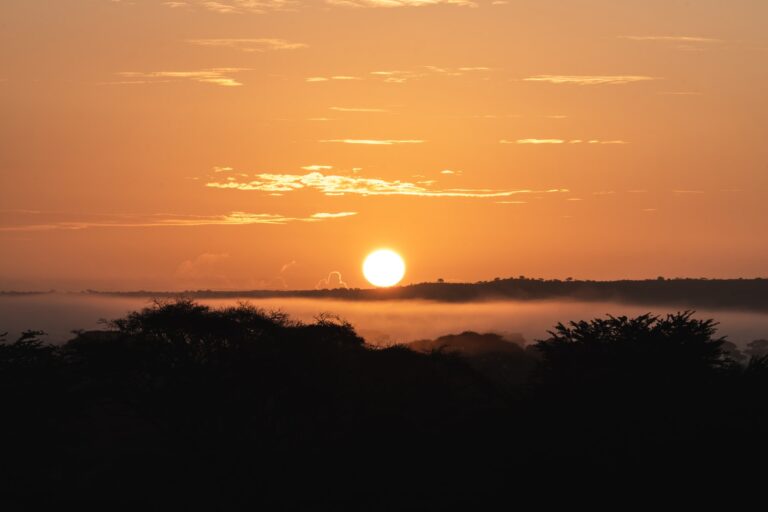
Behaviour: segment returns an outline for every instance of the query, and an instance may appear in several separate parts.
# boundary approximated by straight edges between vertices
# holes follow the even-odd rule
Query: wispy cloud
[[[357,215],[357,212],[345,212],[329,213],[322,212],[318,213],[314,213],[311,217],[315,219],[333,219],[347,217]]]
[[[316,288],[317,290],[325,289],[348,288],[347,284],[343,281],[341,273],[338,271],[331,271],[327,277],[322,279],[317,283]]]
[[[323,220],[354,216],[357,212],[315,213],[305,217],[294,217],[269,213],[255,213],[235,211],[227,214],[215,215],[150,214],[146,215],[135,214],[85,215],[38,212],[29,212],[24,216],[14,215],[10,220],[0,219],[0,231],[39,231],[62,230],[80,230],[92,228],[143,228],[166,227],[227,226],[236,226],[260,224],[281,225],[293,222],[318,222]]]
[[[596,85],[622,85],[637,82],[657,80],[658,78],[648,76],[632,75],[537,75],[522,79],[525,81],[532,82],[542,82],[554,84]]]
[[[335,75],[333,76],[315,76],[306,78],[305,81],[310,82],[317,82],[340,81],[347,81],[362,80],[361,77],[345,75]]]
[[[477,4],[470,0],[325,0],[329,4],[349,7],[372,8],[385,8],[408,7],[418,7],[436,5],[451,5],[475,7]]]
[[[296,260],[292,260],[282,265],[280,272],[282,274],[286,272],[288,270],[297,265],[297,261]]]
[[[208,277],[213,277],[222,278],[223,276],[219,274],[220,270],[219,265],[223,262],[229,259],[229,254],[225,253],[204,253],[192,259],[186,260],[180,263],[175,272],[175,277],[184,279]]]
[[[307,47],[307,44],[291,42],[283,39],[271,38],[220,38],[218,39],[191,39],[186,41],[190,44],[209,47],[222,47],[231,48],[247,52],[264,52],[272,50],[290,50],[303,48]]]
[[[247,68],[214,68],[194,71],[161,71],[145,72],[129,71],[117,73],[118,76],[132,80],[113,83],[120,84],[138,84],[155,83],[186,80],[229,87],[241,86],[242,84],[230,76],[234,74],[250,70]]]
[[[169,8],[196,7],[222,14],[229,14],[248,13],[259,14],[274,11],[283,11],[296,9],[301,4],[296,0],[180,0],[161,2]],[[327,4],[341,7],[362,8],[386,8],[409,7],[419,7],[435,5],[450,5],[474,7],[478,4],[470,0],[324,0]]]
[[[624,144],[628,144],[628,141],[618,140],[601,140],[593,139],[589,140],[575,139],[546,139],[529,138],[525,139],[510,140],[504,139],[500,140],[499,143],[504,144],[524,144],[539,145],[552,144],[556,145],[565,144],[598,144],[603,145]]]
[[[391,181],[380,179],[353,176],[325,175],[319,172],[312,172],[307,174],[272,174],[264,173],[255,175],[253,180],[245,181],[211,181],[205,185],[211,188],[251,191],[260,191],[270,193],[288,193],[303,189],[317,190],[328,196],[339,196],[347,194],[370,196],[399,196],[489,198],[507,197],[522,194],[567,192],[567,189],[532,190],[528,189],[514,190],[453,188],[445,189],[432,188],[433,181],[411,182],[397,180]]]
[[[260,14],[271,11],[282,10],[288,10],[297,3],[293,0],[189,0],[185,2],[171,2],[177,4],[183,3],[189,5],[196,5],[211,11],[223,14],[252,13]]]
[[[348,76],[344,75],[326,76],[314,76],[304,79],[309,82],[327,82],[335,80],[370,80],[381,81],[386,83],[401,84],[410,80],[427,78],[428,77],[452,77],[463,76],[469,74],[487,76],[487,72],[492,71],[492,68],[484,66],[466,66],[449,68],[431,65],[427,65],[408,70],[377,70],[369,72],[366,76]]]
[[[648,35],[646,36],[619,36],[619,38],[624,39],[638,41],[660,41],[665,42],[688,43],[719,43],[724,41],[720,39],[695,36],[678,36]]]
[[[472,74],[486,76],[488,72],[492,71],[492,68],[484,66],[472,66],[448,67],[428,65],[410,70],[395,70],[373,71],[368,74],[375,78],[390,83],[403,83],[409,80],[433,76],[452,77],[457,77]]]
[[[461,118],[480,119],[518,119],[522,117],[521,115],[517,114],[485,114],[481,115],[461,116]]]
[[[692,91],[664,91],[658,93],[659,95],[678,96],[700,96],[704,93]]]
[[[371,113],[382,113],[389,112],[388,110],[379,108],[369,108],[347,107],[329,107],[330,110],[341,112],[348,112]]]
[[[409,80],[418,77],[425,76],[425,72],[419,72],[395,70],[385,70],[383,71],[373,71],[368,74],[372,76],[370,77],[389,83],[404,83]]]
[[[566,141],[562,139],[540,139],[531,138],[527,139],[523,139],[511,140],[503,139],[499,141],[502,144],[564,144]]]
[[[681,36],[659,35],[647,35],[645,36],[618,36],[622,39],[637,41],[664,43],[672,44],[675,49],[683,51],[702,51],[707,47],[717,44],[725,43],[724,40],[714,38],[695,36]]]
[[[400,140],[394,139],[329,139],[325,140],[320,140],[321,143],[340,143],[349,144],[372,145],[387,145],[410,144],[420,144],[426,142],[425,140],[413,139]]]

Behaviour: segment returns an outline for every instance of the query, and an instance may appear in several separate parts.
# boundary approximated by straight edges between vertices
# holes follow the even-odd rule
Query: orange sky
[[[404,283],[443,279],[472,281],[514,275],[607,279],[667,276],[767,276],[768,100],[768,3],[763,0],[525,0],[186,0],[3,0],[0,13],[0,289],[58,288],[63,289],[312,288],[335,270],[348,286],[366,286],[359,267],[365,254],[382,245],[400,251],[409,266]]]

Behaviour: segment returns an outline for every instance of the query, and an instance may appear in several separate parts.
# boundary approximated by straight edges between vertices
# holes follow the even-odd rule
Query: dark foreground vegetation
[[[322,316],[313,324],[295,323],[281,313],[268,313],[246,305],[218,310],[184,300],[158,304],[110,323],[105,331],[79,332],[65,346],[47,346],[36,331],[0,344],[0,397],[2,401],[0,486],[3,498],[213,501],[220,503],[269,503],[271,507],[346,506],[359,510],[411,506],[441,508],[501,490],[509,496],[525,478],[548,479],[589,475],[601,486],[603,475],[643,474],[645,479],[700,471],[717,473],[765,460],[768,429],[768,342],[754,342],[746,355],[715,335],[715,323],[684,313],[665,317],[609,318],[557,326],[547,339],[526,348],[495,336],[471,333],[417,342],[412,347],[371,348],[346,323]]]

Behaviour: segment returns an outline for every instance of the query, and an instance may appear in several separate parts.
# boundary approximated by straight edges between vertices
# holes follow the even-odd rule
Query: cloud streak
[[[619,36],[620,39],[624,39],[636,41],[657,41],[666,42],[689,43],[719,43],[724,41],[720,39],[711,38],[694,36],[666,36],[653,35],[649,36]]]
[[[501,144],[514,144],[547,145],[576,144],[620,145],[628,144],[628,142],[621,140],[601,140],[593,139],[589,140],[575,139],[546,139],[529,138],[523,139],[512,140],[502,139],[498,142]]]
[[[184,2],[171,2],[174,4],[197,5],[207,10],[223,14],[228,14],[249,13],[260,14],[271,11],[288,10],[297,3],[293,0],[191,0]],[[172,7],[179,7],[182,5],[175,5]]]
[[[631,83],[656,80],[659,79],[654,77],[637,75],[537,75],[529,77],[523,79],[523,81],[534,82],[541,82],[555,84],[595,85],[623,85]]]
[[[478,5],[470,0],[326,0],[327,4],[347,7],[368,8],[386,8],[409,7],[419,7],[439,5],[450,5],[470,7],[474,7]]]
[[[362,80],[361,77],[345,75],[335,75],[333,76],[317,76],[309,77],[304,80],[307,82],[317,82],[340,81],[349,81]]]
[[[564,144],[566,141],[562,139],[540,139],[530,138],[528,139],[519,139],[514,141],[503,139],[499,141],[502,144],[532,144],[536,145],[541,144]]]
[[[294,217],[269,213],[253,213],[237,211],[226,214],[205,216],[201,215],[156,214],[142,215],[137,214],[115,215],[90,215],[83,218],[73,214],[54,214],[43,212],[27,212],[25,220],[0,224],[0,232],[27,231],[78,230],[93,228],[142,228],[175,227],[226,226],[237,226],[261,224],[280,225],[296,222],[316,222],[353,216],[358,213],[349,211],[333,213],[322,212],[312,214],[306,217]],[[45,220],[39,219],[46,216]]]
[[[207,47],[222,47],[235,49],[246,52],[264,52],[272,50],[291,50],[295,49],[306,48],[307,44],[291,42],[283,39],[271,38],[222,38],[220,39],[191,39],[187,40],[188,44]]]
[[[405,83],[410,80],[427,78],[428,77],[454,77],[463,76],[469,74],[481,74],[481,76],[487,76],[487,72],[493,71],[492,68],[484,66],[465,66],[454,68],[445,68],[431,65],[427,65],[409,70],[380,70],[372,71],[363,76],[349,76],[345,75],[323,76],[314,76],[304,79],[308,82],[327,82],[337,80],[368,80],[381,81],[386,83],[399,84]]]
[[[338,143],[349,144],[372,145],[389,145],[412,144],[420,144],[426,142],[425,140],[415,139],[407,139],[403,140],[395,139],[327,139],[325,140],[320,140],[321,143]]]
[[[565,189],[533,190],[528,189],[512,190],[456,188],[442,189],[432,188],[434,182],[428,181],[414,183],[397,180],[391,181],[380,179],[352,176],[326,175],[317,171],[305,174],[271,174],[265,173],[254,175],[255,179],[248,181],[212,181],[205,185],[210,188],[249,191],[258,191],[275,194],[289,193],[304,189],[315,190],[329,196],[355,195],[370,196],[454,197],[452,198],[495,198],[508,197],[520,194],[569,192]]]
[[[388,110],[379,108],[365,108],[343,107],[329,107],[330,110],[341,112],[348,112],[371,113],[382,113],[389,112]]]
[[[129,71],[117,73],[118,76],[132,80],[117,82],[113,84],[142,84],[159,83],[173,81],[181,81],[186,80],[228,87],[234,87],[243,85],[230,75],[250,70],[247,68],[214,68],[194,71],[161,71],[145,72]]]
[[[181,0],[162,2],[169,8],[196,7],[221,14],[240,14],[244,13],[261,14],[273,11],[285,11],[297,9],[301,4],[295,0]],[[470,7],[478,6],[473,0],[324,0],[327,5],[351,8],[386,8],[421,7],[439,5],[448,5]]]
[[[316,219],[333,219],[347,217],[357,215],[357,212],[345,212],[329,213],[322,212],[318,213],[312,214],[311,218]]]

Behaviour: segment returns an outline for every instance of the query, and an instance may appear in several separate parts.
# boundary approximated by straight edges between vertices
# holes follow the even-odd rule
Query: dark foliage
[[[645,394],[650,387],[667,391],[671,385],[697,387],[717,374],[718,370],[733,364],[723,350],[724,338],[714,338],[716,324],[711,320],[695,320],[690,311],[662,318],[648,314],[634,318],[614,317],[589,321],[571,322],[569,326],[558,324],[548,339],[539,342],[536,347],[543,357],[540,374],[542,385],[559,389],[567,389],[574,393],[599,392],[609,382],[613,386],[632,387]]]
[[[412,342],[406,345],[412,350],[424,353],[439,353],[459,355],[474,369],[481,375],[490,380],[504,392],[514,395],[519,395],[537,364],[538,360],[538,352],[524,349],[525,341],[521,335],[512,335],[512,339],[508,339],[498,334],[492,333],[480,334],[469,330],[460,334],[441,336],[433,340],[425,339]]]
[[[409,505],[426,508],[445,507],[493,490],[504,492],[522,477],[552,473],[646,471],[660,476],[666,469],[736,467],[748,458],[766,456],[761,443],[768,429],[768,357],[756,356],[740,366],[724,340],[715,337],[715,324],[684,313],[664,317],[610,318],[557,326],[548,338],[526,349],[493,336],[467,333],[423,343],[424,354],[402,347],[375,349],[367,346],[348,323],[327,316],[307,325],[245,304],[218,310],[186,300],[162,302],[109,323],[106,331],[79,332],[65,346],[44,345],[39,332],[29,332],[13,343],[0,337],[0,394],[5,414],[0,426],[0,480],[4,496],[62,499],[163,500],[265,503],[273,507],[344,506],[361,510]],[[749,451],[733,449],[718,439],[752,441]]]

